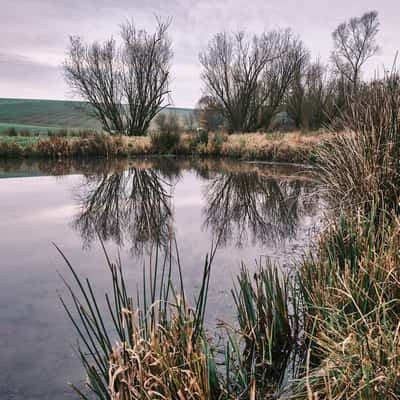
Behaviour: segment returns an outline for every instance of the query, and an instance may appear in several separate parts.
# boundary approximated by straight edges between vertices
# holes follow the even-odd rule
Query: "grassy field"
[[[91,129],[100,130],[101,126],[99,122],[88,114],[88,104],[84,102],[76,101],[41,100],[37,99],[10,99],[2,98],[0,101],[0,133],[6,131],[11,128],[21,131],[45,133],[50,129],[54,131],[58,129]],[[167,112],[175,112],[179,118],[183,119],[192,113],[192,109],[177,108],[169,107]]]

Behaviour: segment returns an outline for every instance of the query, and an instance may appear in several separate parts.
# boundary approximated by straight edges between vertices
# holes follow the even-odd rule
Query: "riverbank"
[[[327,132],[311,133],[292,132],[288,133],[257,133],[235,134],[230,135],[219,133],[184,133],[177,136],[167,134],[161,145],[152,136],[140,137],[129,137],[102,135],[98,134],[79,137],[59,136],[43,137],[0,136],[0,159],[36,158],[59,159],[94,157],[117,158],[122,158],[147,155],[164,155],[169,154],[186,156],[213,157],[222,157],[235,159],[280,162],[301,163],[311,163],[315,161],[317,151],[329,136]]]

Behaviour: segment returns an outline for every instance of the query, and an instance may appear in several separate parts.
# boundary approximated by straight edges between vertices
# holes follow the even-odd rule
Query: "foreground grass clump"
[[[190,307],[185,293],[178,253],[170,247],[167,253],[161,255],[156,251],[154,263],[148,272],[143,271],[143,285],[135,300],[129,296],[121,264],[111,263],[106,253],[107,264],[111,274],[113,291],[111,295],[106,294],[106,312],[94,294],[94,289],[89,280],[82,280],[63,254],[74,280],[73,285],[65,281],[72,301],[61,300],[81,339],[81,346],[78,350],[87,375],[87,388],[96,398],[116,400],[151,399],[194,399],[203,400],[264,399],[276,394],[283,379],[297,331],[293,329],[287,277],[279,275],[277,268],[270,264],[258,269],[257,276],[254,281],[245,267],[238,278],[238,286],[234,291],[234,300],[237,306],[238,327],[223,323],[224,343],[215,343],[212,335],[208,335],[204,325],[211,268],[216,246],[206,258],[198,296],[194,307]],[[73,386],[77,393],[84,399],[88,398],[84,388]],[[172,285],[173,275],[178,277],[177,285]]]
[[[246,393],[254,399],[275,398],[289,383],[284,381],[289,365],[295,356],[299,332],[299,309],[294,296],[295,289],[289,276],[268,260],[265,265],[259,265],[252,278],[248,269],[244,265],[237,279],[237,284],[232,291],[234,301],[236,308],[239,328],[236,337],[230,334],[230,341],[237,357],[233,361],[234,369],[236,366],[236,376],[234,381],[243,387],[238,393]],[[241,343],[239,347],[236,342],[239,339]]]
[[[213,352],[203,327],[211,262],[214,254],[213,249],[210,258],[206,257],[200,291],[195,308],[190,308],[186,300],[179,261],[175,264],[171,253],[165,255],[161,262],[158,252],[148,274],[144,271],[142,297],[138,293],[136,302],[128,294],[120,263],[112,264],[106,254],[108,267],[111,273],[113,292],[111,296],[106,293],[107,318],[112,321],[112,329],[106,329],[105,315],[101,313],[99,305],[90,282],[81,280],[64,255],[78,289],[76,293],[67,282],[73,305],[69,307],[63,299],[61,300],[78,333],[84,345],[78,350],[88,378],[87,385],[91,392],[101,399],[215,399],[219,398],[220,388]],[[173,286],[171,277],[174,272],[178,272],[180,279],[178,287]],[[83,398],[87,398],[81,388],[73,387]],[[172,271],[174,265],[178,271]],[[117,338],[117,345],[112,345]]]
[[[338,223],[331,228],[322,239],[320,250],[316,256],[306,261],[299,272],[304,302],[306,321],[305,328],[309,345],[306,377],[302,380],[299,398],[309,399],[311,393],[321,399],[347,399],[355,397],[361,399],[397,399],[400,392],[400,340],[399,336],[400,320],[400,256],[398,250],[400,243],[400,221],[396,218],[388,218],[377,227],[373,216],[360,216],[353,221],[343,216]]]
[[[367,88],[342,117],[342,123],[349,132],[337,135],[318,154],[322,167],[322,180],[329,198],[341,215],[338,221],[332,224],[322,237],[318,252],[304,262],[299,271],[299,280],[304,306],[304,329],[308,347],[306,361],[303,367],[303,379],[299,380],[295,398],[336,400],[349,399],[373,400],[400,399],[400,262],[399,247],[400,243],[399,192],[400,175],[398,166],[400,143],[399,131],[400,95],[399,77],[395,74]]]

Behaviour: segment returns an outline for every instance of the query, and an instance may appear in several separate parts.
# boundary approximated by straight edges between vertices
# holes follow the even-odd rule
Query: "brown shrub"
[[[62,137],[52,137],[47,140],[39,140],[36,146],[37,153],[39,156],[43,156],[51,158],[57,158],[68,157],[70,154],[70,144],[68,140]]]
[[[85,137],[75,140],[71,143],[72,150],[72,154],[82,157],[91,156],[104,157],[108,158],[112,157],[125,156],[128,154],[128,150],[127,139],[121,136],[112,136],[105,134],[96,134],[91,136]]]

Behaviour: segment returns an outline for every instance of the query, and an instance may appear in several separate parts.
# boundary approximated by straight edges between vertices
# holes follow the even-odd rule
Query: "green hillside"
[[[14,128],[18,131],[41,132],[45,132],[50,129],[54,130],[61,129],[101,129],[101,124],[87,113],[89,105],[85,102],[75,101],[42,100],[36,99],[14,99],[0,98],[0,132],[4,132],[10,128]],[[173,112],[177,114],[180,119],[184,120],[186,116],[192,114],[193,110],[189,109],[168,107],[164,112]]]

